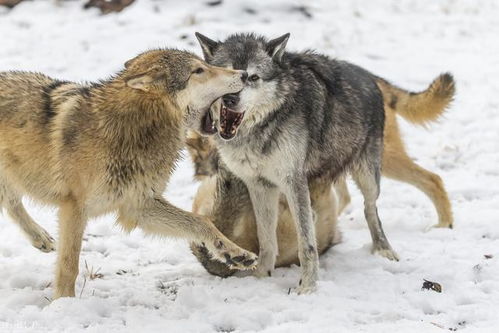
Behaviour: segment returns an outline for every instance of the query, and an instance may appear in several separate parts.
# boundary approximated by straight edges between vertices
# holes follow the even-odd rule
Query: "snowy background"
[[[443,121],[426,130],[401,123],[409,152],[421,165],[441,175],[451,198],[455,217],[455,230],[425,230],[438,221],[433,207],[425,196],[411,186],[383,179],[379,210],[388,238],[401,258],[401,262],[391,262],[370,254],[370,237],[363,215],[362,201],[357,190],[352,186],[353,201],[348,211],[339,219],[345,240],[322,257],[318,292],[300,297],[286,292],[299,280],[299,267],[278,269],[274,277],[260,280],[251,277],[222,279],[211,276],[200,266],[183,241],[146,238],[139,230],[127,236],[114,226],[110,216],[91,222],[86,232],[77,284],[77,298],[50,301],[56,253],[44,254],[33,248],[13,223],[0,215],[0,332],[78,331],[245,332],[417,332],[497,332],[499,325],[499,56],[499,3],[490,0],[398,1],[282,1],[231,0],[217,6],[208,6],[205,1],[140,0],[119,14],[102,15],[96,10],[83,11],[81,1],[62,2],[59,7],[52,1],[37,0],[22,3],[11,11],[0,7],[0,70],[22,69],[43,72],[55,77],[79,81],[103,78],[121,69],[124,62],[145,49],[164,46],[184,48],[200,54],[194,35],[195,30],[220,40],[233,32],[254,31],[272,38],[291,31],[288,50],[312,49],[356,63],[407,89],[422,90],[439,72],[452,71],[457,82],[457,98]],[[180,164],[165,196],[179,206],[189,210],[196,187],[189,158]],[[26,201],[32,216],[56,237],[57,233],[55,210]],[[443,293],[421,290],[423,279],[440,282]]]

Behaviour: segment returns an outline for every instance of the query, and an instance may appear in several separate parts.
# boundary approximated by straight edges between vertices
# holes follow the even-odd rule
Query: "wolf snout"
[[[230,108],[234,108],[239,102],[239,98],[240,100],[239,94],[227,94],[222,97],[223,104],[227,107]],[[245,71],[246,75],[247,77],[247,73]]]
[[[246,82],[248,77],[248,73],[245,71],[240,71],[242,72],[241,75],[241,79],[244,84]]]

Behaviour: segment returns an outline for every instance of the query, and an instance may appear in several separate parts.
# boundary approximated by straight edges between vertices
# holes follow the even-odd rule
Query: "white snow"
[[[358,191],[352,186],[353,201],[347,213],[340,217],[344,240],[321,258],[320,282],[317,293],[304,296],[288,295],[288,289],[295,286],[299,278],[299,267],[278,269],[274,277],[260,280],[251,277],[222,279],[208,275],[190,253],[186,243],[178,240],[147,238],[139,230],[127,235],[114,226],[110,216],[91,222],[85,236],[77,285],[77,297],[49,302],[56,253],[44,254],[33,248],[14,224],[0,216],[0,332],[78,331],[99,332],[129,331],[210,332],[441,332],[452,330],[471,332],[497,332],[499,324],[499,100],[499,3],[486,0],[396,1],[283,1],[232,0],[215,7],[208,7],[203,1],[140,0],[118,15],[100,16],[96,10],[82,11],[82,1],[61,2],[59,7],[51,1],[25,1],[10,12],[0,7],[0,70],[18,69],[40,71],[59,78],[82,81],[103,78],[120,69],[125,61],[148,48],[168,46],[188,49],[201,54],[193,34],[197,30],[213,38],[223,38],[234,32],[254,31],[272,38],[291,31],[288,48],[295,51],[309,48],[356,63],[407,89],[421,90],[440,72],[450,71],[456,76],[458,93],[455,102],[444,119],[427,130],[403,123],[402,127],[410,154],[422,165],[443,177],[452,202],[455,218],[455,230],[425,230],[437,222],[433,206],[423,194],[408,185],[383,179],[379,212],[389,239],[401,258],[401,262],[392,262],[369,254],[370,240]],[[193,182],[191,162],[187,158],[179,166],[165,196],[182,208],[189,209],[197,184]],[[26,201],[32,216],[56,237],[57,227],[54,209]],[[423,279],[440,282],[443,293],[421,290]],[[292,8],[309,4],[312,20]],[[97,270],[104,277],[91,280],[88,274]]]

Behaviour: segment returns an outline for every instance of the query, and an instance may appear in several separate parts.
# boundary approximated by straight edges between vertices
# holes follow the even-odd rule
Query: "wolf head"
[[[283,59],[286,45],[290,35],[289,33],[269,41],[263,37],[252,34],[240,34],[232,35],[222,42],[215,41],[199,33],[195,34],[201,46],[205,59],[209,64],[230,69],[243,70],[248,73],[247,86],[238,94],[227,95],[212,106],[212,116],[221,137],[228,140],[235,136],[239,127],[249,128],[264,119],[266,115],[275,110],[284,102],[284,98],[287,88],[285,83],[288,73],[284,70],[285,66]]]
[[[159,49],[145,52],[126,62],[122,75],[127,86],[133,89],[138,93],[149,96],[162,98],[169,97],[174,105],[182,111],[188,127],[198,130],[202,128],[214,131],[213,122],[208,111],[213,102],[225,94],[236,93],[243,89],[247,76],[246,72],[242,71],[216,67],[208,64],[193,54],[185,51],[169,49]]]

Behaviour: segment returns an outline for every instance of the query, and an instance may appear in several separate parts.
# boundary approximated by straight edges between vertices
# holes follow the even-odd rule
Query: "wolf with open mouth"
[[[238,111],[236,108],[239,101],[239,93],[229,94],[223,96],[220,100],[213,103],[211,110],[204,115],[202,123],[201,132],[205,134],[214,134],[218,132],[223,139],[228,140],[232,139],[236,134],[237,130],[241,123],[244,116],[245,111]],[[218,117],[213,115],[213,114],[217,115],[217,110],[219,110]],[[219,130],[216,129],[218,124]]]
[[[296,292],[307,293],[315,290],[318,277],[318,253],[308,184],[310,180],[323,178],[333,180],[347,172],[351,174],[364,195],[365,215],[373,241],[372,251],[392,260],[399,260],[385,236],[377,211],[376,203],[379,193],[380,168],[383,142],[384,111],[382,94],[375,81],[374,75],[355,65],[312,52],[293,53],[284,51],[290,34],[269,41],[263,37],[252,34],[234,34],[221,43],[197,33],[207,63],[222,67],[245,70],[248,74],[246,87],[238,94],[227,95],[213,105],[203,124],[201,132],[205,134],[219,133],[216,140],[222,166],[242,180],[247,187],[254,208],[259,242],[258,268],[253,272],[258,276],[268,276],[273,271],[278,250],[276,232],[279,193],[284,193],[289,204],[297,229],[302,276]],[[232,185],[220,172],[217,181],[219,187]],[[214,207],[214,215],[223,215],[223,207]]]

